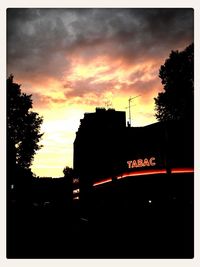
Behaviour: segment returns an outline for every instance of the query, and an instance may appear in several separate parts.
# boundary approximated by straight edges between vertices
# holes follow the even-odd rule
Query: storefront
[[[94,127],[94,121],[96,117],[96,113],[92,113],[92,121],[88,120],[86,125],[82,119],[82,127],[79,128],[74,144],[74,169],[80,182],[80,189],[79,193],[80,201],[87,209],[95,209],[101,206],[105,208],[108,203],[115,202],[117,206],[121,205],[118,199],[124,199],[130,206],[136,203],[147,201],[152,201],[152,199],[161,199],[165,196],[165,202],[177,195],[188,195],[191,201],[193,196],[194,152],[194,140],[193,129],[181,122],[156,123],[142,127],[126,127],[125,125],[123,113],[111,110],[108,117],[112,120],[115,118],[113,127],[109,127],[109,120],[105,125],[101,122],[98,126],[98,117]],[[103,110],[98,116],[102,113],[105,118],[108,111]],[[184,185],[180,185],[182,180]],[[186,192],[188,187],[190,191]]]

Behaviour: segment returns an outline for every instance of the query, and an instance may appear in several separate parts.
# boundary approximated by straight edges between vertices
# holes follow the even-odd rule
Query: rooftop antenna
[[[131,97],[128,99],[129,105],[128,104],[129,112],[129,127],[131,127],[131,101],[136,98],[142,95],[137,95],[139,96]]]

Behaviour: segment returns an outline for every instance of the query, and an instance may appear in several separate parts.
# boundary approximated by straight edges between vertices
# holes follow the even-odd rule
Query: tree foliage
[[[20,85],[13,82],[13,77],[11,74],[7,80],[7,139],[8,157],[9,161],[8,164],[11,163],[24,169],[28,169],[31,165],[35,154],[37,150],[41,148],[41,145],[38,144],[43,134],[40,133],[40,129],[43,119],[38,113],[31,111],[32,107],[32,101],[31,96],[21,92]]]
[[[72,179],[74,176],[74,170],[71,168],[67,166],[63,169],[64,176],[65,178]]]
[[[188,121],[193,120],[194,114],[194,46],[195,45],[191,44],[184,50],[180,52],[178,51],[172,51],[169,56],[169,57],[165,62],[160,68],[159,72],[159,76],[164,87],[164,92],[160,92],[156,98],[154,98],[156,107],[155,106],[156,112],[155,116],[159,121],[180,120],[186,120]]]

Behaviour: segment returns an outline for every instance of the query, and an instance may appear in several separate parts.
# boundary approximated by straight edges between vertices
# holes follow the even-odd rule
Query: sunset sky
[[[43,148],[38,151],[33,162],[32,171],[39,176],[63,177],[63,167],[68,166],[73,167],[73,144],[80,121],[85,112],[95,112],[95,107],[109,107],[118,110],[126,111],[126,117],[128,121],[128,98],[140,95],[132,103],[131,113],[132,119],[132,126],[142,126],[155,122],[154,98],[162,89],[161,81],[158,76],[160,67],[172,50],[184,50],[193,40],[193,9],[187,9],[104,9],[100,8],[92,9],[17,9],[8,9],[7,14],[7,75],[14,74],[14,81],[20,84],[22,91],[28,94],[32,94],[33,104],[33,110],[43,116],[44,120],[41,131],[45,133],[41,141]]]

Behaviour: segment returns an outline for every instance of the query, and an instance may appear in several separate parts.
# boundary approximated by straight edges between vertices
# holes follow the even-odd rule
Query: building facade
[[[125,112],[111,109],[96,109],[96,113],[86,113],[81,121],[74,143],[74,169],[80,183],[80,201],[87,207],[91,206],[92,201],[95,197],[98,188],[109,188],[120,184],[120,188],[131,186],[131,180],[145,183],[144,178],[148,177],[148,181],[153,177],[160,175],[165,178],[171,175],[181,173],[193,173],[194,169],[194,160],[193,155],[194,143],[193,128],[182,122],[160,122],[142,127],[126,127],[126,121]],[[99,198],[105,197],[104,193]],[[113,190],[109,189],[108,194]],[[166,179],[162,178],[163,182]]]
[[[84,115],[74,141],[74,168],[79,184],[80,209],[83,217],[87,219],[95,243],[94,250],[94,255],[112,255],[126,255],[130,257],[134,252],[140,257],[144,251],[147,258],[156,256],[163,257],[185,257],[191,258],[194,254],[194,135],[192,123],[179,121],[161,122],[141,127],[126,127],[125,112],[101,109],[96,109],[96,112]]]

